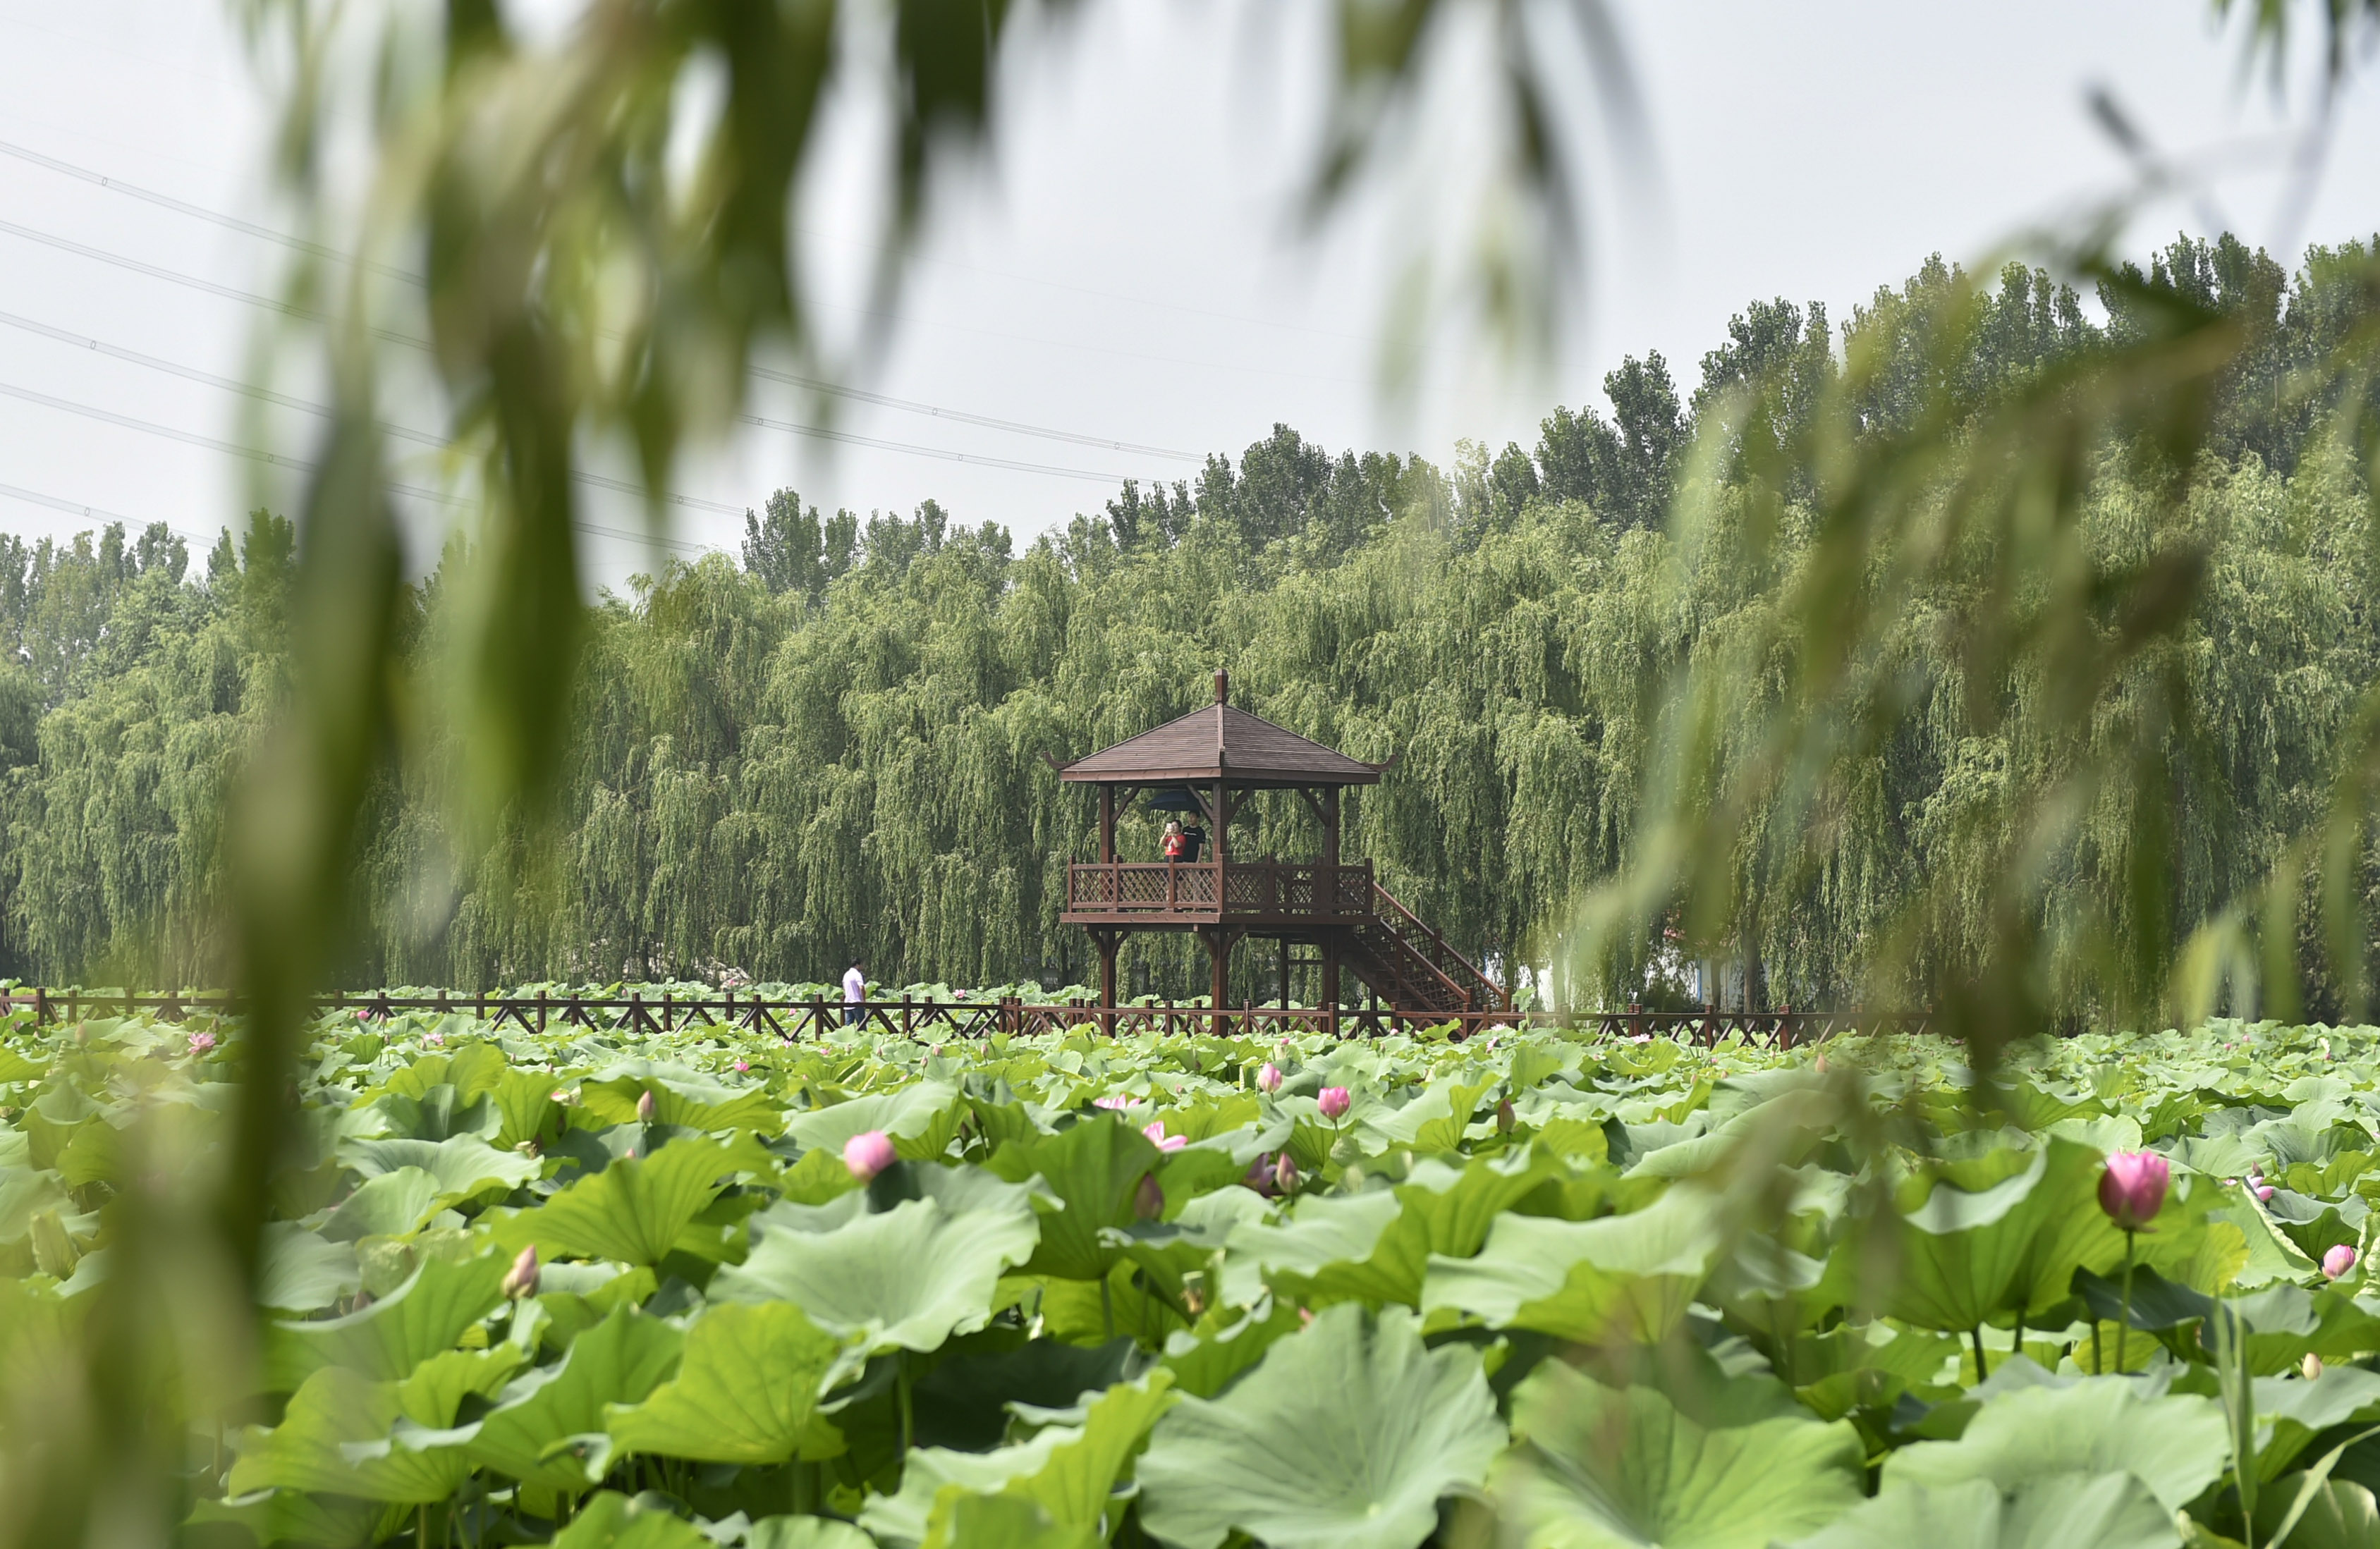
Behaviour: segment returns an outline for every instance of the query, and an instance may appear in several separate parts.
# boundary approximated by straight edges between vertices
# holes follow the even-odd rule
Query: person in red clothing
[[[1186,840],[1182,825],[1178,819],[1169,819],[1163,831],[1161,848],[1162,856],[1170,862],[1179,861],[1184,858]]]

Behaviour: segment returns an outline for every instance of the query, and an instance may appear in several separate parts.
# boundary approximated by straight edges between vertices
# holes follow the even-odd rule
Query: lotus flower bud
[[[1279,1092],[1284,1082],[1283,1074],[1278,1066],[1269,1061],[1261,1067],[1256,1077],[1256,1085],[1266,1094],[1275,1094]]]
[[[1165,1204],[1163,1191],[1154,1175],[1145,1175],[1135,1192],[1135,1211],[1137,1217],[1143,1220],[1154,1220],[1161,1216]]]
[[[517,1300],[537,1295],[540,1277],[540,1267],[534,1244],[523,1248],[501,1283],[503,1294],[508,1299]]]
[[[2323,1257],[2320,1266],[2326,1278],[2336,1280],[2345,1276],[2356,1267],[2359,1256],[2353,1248],[2345,1244],[2338,1244],[2329,1249]]]
[[[1143,1134],[1162,1151],[1168,1153],[1182,1150],[1190,1144],[1186,1136],[1167,1134],[1162,1120],[1152,1122],[1144,1128]]]
[[[216,1046],[217,1040],[212,1032],[200,1031],[192,1033],[188,1036],[188,1053],[193,1057],[203,1055],[212,1050]]]
[[[1297,1188],[1299,1180],[1299,1172],[1292,1157],[1285,1151],[1278,1158],[1272,1171],[1272,1179],[1275,1188],[1282,1194],[1293,1193]]]
[[[1495,1124],[1499,1132],[1509,1134],[1513,1129],[1517,1119],[1510,1097],[1500,1100],[1495,1112]]]
[[[1825,1054],[1821,1053],[1815,1058],[1814,1066],[1815,1072],[1821,1075],[1828,1073],[1828,1062]]]
[[[734,1069],[739,1073],[748,1073],[750,1067],[747,1060],[738,1059],[734,1062]]]
[[[1318,1097],[1318,1106],[1323,1118],[1335,1122],[1348,1112],[1352,1105],[1352,1096],[1349,1089],[1342,1087],[1328,1087],[1321,1091]]]
[[[654,1121],[655,1105],[652,1092],[649,1089],[641,1094],[637,1104],[637,1116],[639,1122],[649,1124]]]
[[[2149,1223],[2161,1209],[2169,1185],[2169,1165],[2164,1156],[2152,1151],[2118,1152],[2109,1156],[2098,1187],[2098,1199],[2102,1208],[2119,1228],[2133,1232]]]
[[[2252,1192],[2260,1202],[2269,1202],[2277,1192],[2273,1186],[2259,1183]]]
[[[1250,1166],[1243,1180],[1243,1186],[1260,1193],[1269,1192],[1272,1186],[1272,1177],[1271,1159],[1269,1154],[1260,1154]]]
[[[883,1131],[868,1131],[851,1137],[844,1144],[843,1157],[846,1167],[855,1179],[865,1183],[894,1164],[897,1155],[892,1141]]]
[[[2324,1369],[2320,1357],[2309,1350],[2301,1364],[2301,1373],[2307,1381],[2319,1380]]]

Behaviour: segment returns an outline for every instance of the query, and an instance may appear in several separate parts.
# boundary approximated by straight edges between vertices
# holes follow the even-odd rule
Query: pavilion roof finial
[[[1215,702],[1219,705],[1228,704],[1229,678],[1228,670],[1218,669],[1214,676],[1214,685]]]

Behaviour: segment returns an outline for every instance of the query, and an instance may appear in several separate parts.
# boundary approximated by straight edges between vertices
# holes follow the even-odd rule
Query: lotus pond
[[[1766,1546],[2380,1544],[2380,1297],[2362,1270],[2380,1181],[2380,1032],[2218,1023],[2189,1035],[2083,1037],[2017,1051],[1984,1083],[1941,1042],[1843,1040],[1787,1054],[1524,1035],[1362,1043],[1039,1039],[801,1044],[708,1025],[655,1037],[423,1017],[322,1024],[298,1083],[299,1132],[275,1186],[261,1278],[266,1333],[155,1398],[188,1434],[186,1541],[210,1544],[555,1544],[664,1549],[1098,1544]],[[228,1133],[243,1040],[233,1023],[9,1023],[0,1050],[0,1367],[12,1427],[107,1285],[127,1209],[205,1171]]]

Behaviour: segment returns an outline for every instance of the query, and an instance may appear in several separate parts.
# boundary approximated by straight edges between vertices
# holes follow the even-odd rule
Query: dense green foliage
[[[255,1364],[244,1365],[190,1285],[171,1292],[182,1363],[128,1396],[186,1460],[173,1474],[190,1544],[648,1546],[1178,1546],[1484,1543],[1763,1549],[1769,1545],[2271,1543],[2292,1516],[2303,1543],[2364,1543],[2380,1482],[2380,1306],[2363,1265],[2380,1188],[2380,1030],[2217,1023],[2191,1035],[2082,1037],[2018,1047],[1987,1085],[1939,1040],[1843,1040],[1788,1053],[1505,1029],[1483,1039],[1100,1039],[1089,1033],[939,1043],[850,1035],[798,1044],[712,1025],[641,1037],[604,1025],[531,1032],[421,1013],[362,1024],[343,1013],[310,1029],[296,1141],[274,1172]],[[8,1393],[35,1396],[57,1360],[112,1338],[99,1286],[140,1270],[128,1220],[188,1209],[223,1165],[246,1031],[212,1016],[34,1026],[25,1012],[0,1026],[0,1365]],[[2150,1147],[2172,1171],[2131,1237],[2098,1204],[2104,1154]],[[39,1462],[44,1412],[0,1409],[10,1455]],[[872,1131],[882,1152],[863,1181],[845,1147]]]
[[[1470,449],[1451,470],[1385,454],[1330,456],[1285,428],[1188,485],[1135,486],[1028,547],[927,504],[913,517],[820,514],[783,491],[748,521],[744,560],[677,567],[598,610],[546,848],[517,817],[492,841],[453,826],[444,766],[383,773],[358,868],[372,915],[348,980],[461,984],[741,970],[769,979],[828,978],[857,952],[883,981],[1079,980],[1088,947],[1054,925],[1060,868],[1089,846],[1087,798],[1062,792],[1042,760],[1077,755],[1192,708],[1220,664],[1247,708],[1396,770],[1351,803],[1348,849],[1459,946],[1508,974],[1554,959],[1582,895],[1627,855],[1663,685],[1770,626],[1800,531],[1755,534],[1755,476],[1720,446],[1694,463],[1696,428],[1732,390],[1761,383],[1773,401],[1756,433],[1788,438],[1841,369],[1824,311],[1776,301],[1738,316],[1684,402],[1658,355],[1607,379],[1612,412],[1557,410],[1535,451]],[[2094,560],[2116,574],[2190,543],[2205,568],[2196,612],[2155,661],[2097,690],[2107,737],[2154,713],[2172,751],[2171,877],[2144,899],[2127,869],[2140,792],[2102,788],[2065,853],[2041,858],[2045,914],[2141,914],[2169,941],[2246,891],[2320,813],[2346,718],[2380,665],[2360,464],[2317,433],[2321,407],[2289,390],[2365,305],[2335,273],[2363,252],[2316,253],[2295,281],[2233,242],[2175,245],[2141,281],[2245,319],[2256,340],[2226,381],[2177,523],[2158,502],[2171,477],[2148,448],[2105,447],[2084,516]],[[193,575],[165,533],[29,551],[1,538],[0,791],[10,841],[0,867],[0,970],[40,978],[209,980],[222,975],[221,793],[279,692],[286,532],[269,522]],[[1721,938],[1694,941],[1730,999],[1805,1004],[1855,994],[1915,890],[1937,889],[1915,966],[1972,955],[1987,931],[2011,803],[2037,800],[2095,749],[2011,743],[2025,704],[2068,686],[2021,673],[1981,686],[1952,670],[1945,643],[1969,601],[1948,591],[1919,599],[1894,645],[1907,714],[1821,835],[1822,866],[1749,881]],[[2044,275],[2013,268],[1978,298],[1966,357],[1946,367],[1926,353],[1963,293],[1938,263],[1857,311],[1843,343],[1888,351],[1861,414],[1883,436],[1941,391],[1977,405],[2138,329],[2136,298],[2111,287],[2103,323]],[[1308,853],[1316,842],[1302,807],[1259,803],[1239,853]],[[1679,961],[1652,931],[1615,970],[1626,994],[1676,994]],[[1182,938],[1135,943],[1158,989],[1188,994],[1204,982]],[[435,644],[451,587],[443,574],[415,594],[406,636]],[[418,649],[410,720],[436,733],[434,653]],[[1775,664],[1752,663],[1736,699],[1747,723],[1774,697]],[[1775,847],[1808,816],[1787,811],[1746,824],[1747,854]],[[1703,516],[1688,547],[1661,520],[1681,490]],[[1245,991],[1265,995],[1267,965],[1245,962]],[[1154,853],[1154,836],[1135,820],[1126,852]]]

